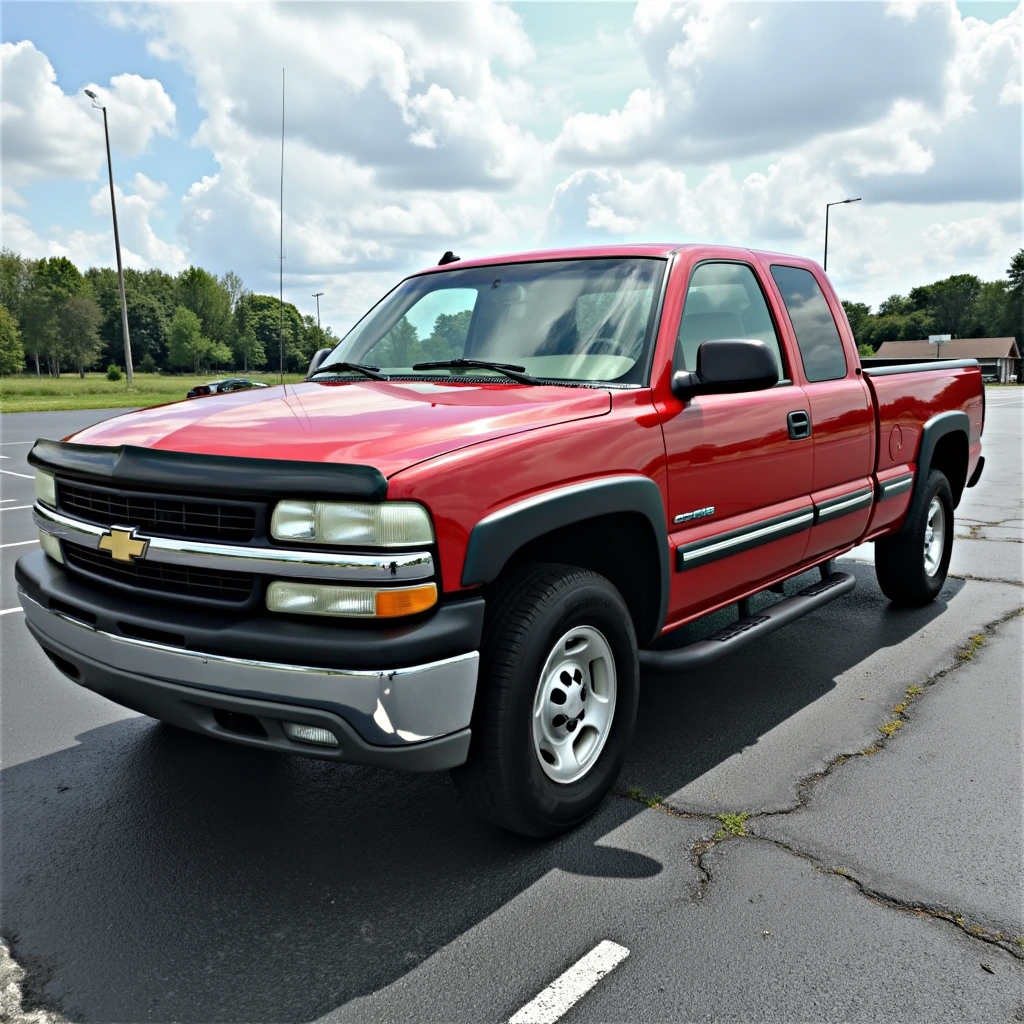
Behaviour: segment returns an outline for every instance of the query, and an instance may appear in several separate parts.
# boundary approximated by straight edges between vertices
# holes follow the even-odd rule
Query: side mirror
[[[720,339],[703,342],[697,350],[697,371],[680,371],[674,374],[671,387],[674,394],[683,400],[698,394],[739,393],[772,388],[778,382],[778,374],[775,360],[770,349],[762,340]]]
[[[330,353],[333,349],[325,348],[317,351],[312,358],[306,376],[312,375]]]

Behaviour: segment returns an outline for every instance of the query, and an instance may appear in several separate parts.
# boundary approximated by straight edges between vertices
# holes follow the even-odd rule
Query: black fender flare
[[[500,509],[479,521],[471,530],[462,575],[462,586],[469,587],[492,582],[517,550],[527,543],[551,531],[603,515],[626,512],[642,514],[649,522],[654,532],[658,552],[660,593],[658,631],[667,618],[671,576],[666,515],[661,490],[651,478],[638,475],[618,475],[590,480],[548,490]]]
[[[910,513],[922,499],[935,450],[940,439],[950,434],[959,432],[963,434],[969,450],[970,436],[970,418],[964,411],[948,411],[936,415],[925,423],[922,432],[913,489],[907,515],[899,532],[904,533],[911,518]]]

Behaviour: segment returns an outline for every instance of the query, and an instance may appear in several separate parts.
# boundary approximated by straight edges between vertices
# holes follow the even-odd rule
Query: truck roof
[[[786,259],[808,262],[805,258],[777,253],[762,252],[742,247],[696,243],[683,243],[663,242],[659,243],[611,243],[603,245],[549,249],[487,256],[471,259],[462,259],[442,265],[427,267],[415,275],[498,264],[608,257],[645,257],[664,258],[684,250],[699,250],[708,257],[733,258],[755,255],[776,256],[785,255]]]

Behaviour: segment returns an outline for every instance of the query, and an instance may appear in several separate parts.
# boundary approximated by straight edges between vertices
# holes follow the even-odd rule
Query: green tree
[[[240,331],[236,331],[235,340],[235,357],[237,361],[241,362],[243,371],[247,371],[251,368],[258,368],[266,365],[267,359],[263,346],[251,323],[247,323]]]
[[[1009,330],[1015,337],[1019,346],[1024,340],[1022,336],[1024,329],[1024,249],[1020,249],[1012,258],[1007,273],[1008,280],[1007,309],[1007,319]]]
[[[4,304],[0,304],[0,376],[20,373],[24,365],[24,351],[18,323],[16,319]]]
[[[880,317],[885,317],[893,315],[902,315],[911,312],[914,308],[913,304],[907,297],[897,294],[893,294],[883,301],[878,308],[877,315]]]
[[[34,285],[27,292],[22,304],[22,334],[26,351],[33,356],[37,375],[41,373],[40,368],[41,360],[46,358],[48,365],[48,372],[53,373],[53,359],[57,355],[58,341],[58,310],[63,297],[51,287]],[[59,373],[59,358],[57,362]]]
[[[85,280],[73,262],[65,256],[41,259],[35,262],[32,271],[32,287],[48,287],[53,289],[55,293],[68,297],[85,293],[87,289]]]
[[[233,338],[234,324],[232,318],[231,298],[226,288],[214,275],[199,267],[191,266],[179,275],[177,282],[177,303],[192,311],[199,317],[203,334],[213,342],[230,345]]]
[[[248,292],[239,300],[236,323],[243,332],[250,325],[265,354],[265,358],[274,369],[278,369],[281,333],[282,307],[277,297]],[[285,303],[283,308],[284,330],[285,368],[289,370],[305,370],[311,357],[301,315],[293,304]]]
[[[859,343],[862,339],[862,332],[871,314],[871,308],[868,304],[843,300],[842,303],[855,338]]]
[[[1010,291],[1008,282],[1001,280],[989,282],[982,282],[978,297],[973,310],[973,318],[966,332],[968,336],[979,337],[1003,337],[1013,333],[1013,327],[1010,321]]]
[[[436,319],[430,336],[421,343],[422,358],[429,360],[461,357],[464,353],[466,341],[473,312],[472,310],[465,310],[452,314],[439,314]]]
[[[31,283],[32,269],[31,261],[25,259],[18,253],[6,247],[0,250],[0,302],[17,321],[21,317],[23,301]]]
[[[91,295],[98,304],[101,314],[101,319],[98,330],[101,347],[101,357],[104,365],[115,363],[120,364],[124,362],[119,292],[116,271],[110,268],[91,267],[85,272],[84,279]]]
[[[402,317],[373,347],[366,356],[383,367],[408,367],[420,360],[422,354],[416,327],[407,317]]]
[[[58,358],[62,356],[78,369],[80,377],[84,378],[86,369],[94,364],[101,350],[98,328],[102,318],[100,308],[94,299],[87,295],[73,295],[62,302],[58,308],[57,320],[60,342]]]
[[[179,306],[171,321],[168,334],[168,358],[171,365],[180,368],[190,368],[198,374],[203,361],[208,358],[215,345],[203,335],[201,321],[193,311],[183,306]]]
[[[929,302],[926,310],[933,318],[938,329],[937,333],[949,333],[956,337],[963,336],[974,316],[974,308],[981,291],[981,281],[973,274],[961,274],[952,276],[928,286]],[[919,289],[913,289],[911,296]]]
[[[220,283],[228,295],[231,313],[234,314],[241,298],[247,293],[241,278],[233,271],[229,271],[220,277]]]
[[[307,315],[303,318],[303,350],[308,353],[310,358],[317,351],[324,348],[333,349],[338,343],[339,339],[335,336],[330,328],[324,328],[317,324],[315,316]]]

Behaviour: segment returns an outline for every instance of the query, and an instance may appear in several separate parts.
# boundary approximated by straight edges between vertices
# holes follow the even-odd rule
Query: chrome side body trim
[[[167,564],[284,577],[300,577],[342,581],[387,583],[431,578],[434,574],[433,557],[429,551],[373,554],[368,555],[232,545],[172,538],[148,537],[146,559]],[[99,550],[101,538],[110,533],[108,528],[74,519],[37,503],[32,512],[38,529],[60,539],[94,550]],[[122,529],[130,529],[132,524],[126,524]]]
[[[456,732],[469,726],[475,695],[479,658],[476,651],[421,665],[380,671],[321,668],[245,659],[202,653],[104,632],[68,616],[47,610],[19,587],[19,598],[33,632],[62,649],[114,672],[187,686],[200,690],[328,710],[345,719],[367,743],[383,746],[405,746]]]
[[[677,547],[677,570],[682,570],[759,546],[803,530],[809,527],[815,516],[814,507],[807,507],[747,526]]]
[[[833,499],[815,504],[815,523],[822,522],[860,510],[874,504],[874,495],[872,489],[865,487]]]
[[[907,474],[881,483],[879,487],[880,493],[879,500],[884,500],[891,498],[908,490],[912,487],[914,480],[913,474]]]

